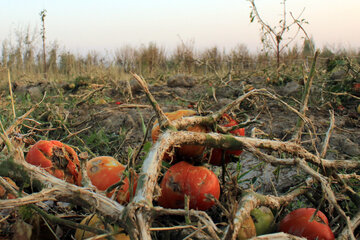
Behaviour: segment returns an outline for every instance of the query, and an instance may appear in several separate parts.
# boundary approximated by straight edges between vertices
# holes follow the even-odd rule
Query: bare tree
[[[42,20],[42,26],[41,33],[43,45],[43,66],[44,76],[46,80],[47,78],[47,73],[46,54],[45,35],[45,23],[46,11],[47,13],[46,9],[45,9],[40,12],[41,22]]]
[[[284,0],[280,3],[283,5],[283,15],[279,22],[279,26],[270,26],[261,16],[257,8],[254,0],[248,0],[251,5],[250,22],[252,22],[256,19],[261,26],[261,34],[262,32],[261,40],[265,48],[269,48],[275,51],[277,66],[278,70],[280,66],[280,55],[283,50],[289,46],[291,42],[295,40],[300,30],[303,31],[302,25],[308,22],[304,19],[299,19],[304,11],[301,12],[297,18],[292,18],[292,22],[290,23],[287,22],[287,17],[286,0]],[[285,34],[291,34],[292,27],[298,27],[292,37],[285,38]]]

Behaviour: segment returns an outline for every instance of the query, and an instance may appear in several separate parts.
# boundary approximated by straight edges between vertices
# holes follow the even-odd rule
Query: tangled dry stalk
[[[0,200],[0,209],[13,208],[34,203],[40,209],[44,208],[42,202],[49,200],[69,202],[93,210],[124,228],[132,239],[138,239],[151,240],[151,231],[168,231],[185,228],[190,228],[194,230],[192,235],[200,234],[205,239],[236,239],[243,220],[249,215],[251,210],[259,206],[267,206],[273,209],[278,209],[287,205],[300,195],[305,194],[313,183],[319,183],[323,193],[323,197],[327,200],[331,210],[334,209],[346,224],[338,239],[355,239],[353,231],[360,225],[360,211],[351,220],[338,203],[336,196],[331,186],[336,181],[341,183],[341,180],[350,178],[359,179],[357,174],[338,174],[337,171],[343,169],[360,169],[360,162],[351,160],[330,160],[324,159],[328,143],[334,124],[333,117],[324,143],[321,154],[313,154],[295,141],[284,141],[261,139],[255,136],[249,137],[238,137],[215,133],[200,133],[183,131],[187,126],[199,123],[212,126],[219,120],[222,114],[237,106],[244,100],[254,96],[268,97],[276,100],[289,110],[297,114],[300,120],[311,129],[311,122],[306,116],[304,111],[300,112],[287,104],[271,93],[264,89],[255,89],[241,96],[230,104],[210,115],[189,117],[170,122],[165,115],[148,89],[146,82],[134,73],[134,78],[138,81],[146,93],[157,115],[160,125],[164,132],[159,139],[153,146],[145,159],[141,168],[136,192],[131,202],[125,206],[94,191],[91,186],[81,187],[70,184],[56,178],[39,168],[25,162],[22,144],[10,137],[15,130],[34,109],[30,109],[26,114],[15,120],[14,124],[1,132],[0,147],[4,142],[7,147],[2,149],[3,153],[7,151],[7,158],[1,159],[0,163],[9,162],[19,167],[32,181],[37,180],[46,186],[42,191],[30,194],[20,194],[0,177],[0,184],[9,191],[17,195],[18,199],[8,200]],[[229,221],[227,226],[222,229],[217,226],[206,212],[194,210],[178,209],[166,209],[153,205],[153,201],[157,194],[158,179],[161,168],[161,160],[168,149],[180,144],[196,144],[227,149],[237,149],[241,148],[251,153],[260,160],[273,165],[288,165],[295,166],[308,175],[308,179],[302,185],[282,196],[266,195],[258,193],[251,189],[244,191],[235,214]],[[161,216],[175,216],[188,216],[199,224],[195,225],[183,226],[169,226],[161,228],[152,227],[153,220]],[[281,232],[265,236],[259,236],[254,239],[301,239]],[[288,158],[278,158],[263,151],[264,149],[287,154]],[[76,228],[89,229],[85,226],[64,221],[60,223]],[[303,127],[300,127],[294,136],[299,139]],[[344,186],[350,191],[354,191],[348,186]],[[16,173],[9,171],[9,176]]]

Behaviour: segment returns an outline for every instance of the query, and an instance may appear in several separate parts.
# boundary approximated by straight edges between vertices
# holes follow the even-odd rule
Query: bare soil
[[[150,85],[150,90],[165,112],[174,111],[180,109],[193,109],[204,115],[211,113],[230,103],[243,94],[249,85],[255,88],[265,88],[295,108],[299,110],[303,86],[296,83],[292,83],[282,86],[267,85],[265,79],[256,77],[247,81],[237,80],[213,87],[196,79],[185,87],[174,83]],[[100,94],[113,100],[103,104],[84,103],[70,113],[69,121],[73,123],[74,129],[79,130],[88,127],[92,129],[103,129],[106,133],[117,132],[124,128],[131,131],[131,135],[127,141],[128,144],[135,146],[142,141],[144,135],[142,124],[147,124],[155,113],[144,93],[140,90],[132,91],[132,100],[126,91],[121,92],[115,89],[106,88]],[[313,89],[310,99],[307,115],[310,119],[317,135],[312,137],[316,139],[314,147],[310,141],[311,137],[306,128],[303,137],[303,145],[313,152],[321,150],[322,142],[329,127],[330,119],[329,110],[335,110],[335,127],[330,141],[330,145],[326,159],[351,159],[360,155],[360,114],[356,112],[357,100],[342,108],[332,103],[319,104],[320,92]],[[289,110],[276,100],[263,97],[257,97],[243,103],[232,111],[232,115],[240,122],[245,120],[246,116],[253,118],[259,115],[258,119],[260,123],[246,127],[246,135],[250,136],[252,127],[260,128],[269,138],[287,141],[291,138],[297,121],[297,115]]]

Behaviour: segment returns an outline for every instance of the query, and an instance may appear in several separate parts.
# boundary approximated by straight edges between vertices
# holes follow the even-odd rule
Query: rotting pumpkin
[[[245,218],[241,224],[237,237],[237,240],[244,240],[249,239],[256,236],[256,227],[253,220],[251,216],[249,216]]]
[[[202,155],[205,149],[205,146],[197,145],[192,145],[188,144],[190,145],[183,145],[176,149],[176,153],[181,156],[190,158],[199,157]],[[179,110],[177,111],[165,113],[169,120],[171,121],[179,119],[183,117],[192,116],[196,115],[196,112],[192,110]],[[152,139],[153,143],[157,141],[161,132],[157,119],[154,123],[151,134]],[[207,127],[202,125],[193,125],[195,126],[190,126],[186,128],[187,131],[196,132],[208,132]],[[168,154],[162,159],[167,161],[171,159],[170,155]]]
[[[29,163],[42,168],[52,175],[58,178],[77,185],[81,186],[82,175],[80,169],[80,163],[77,155],[73,148],[59,141],[53,140],[48,141],[46,140],[40,140],[33,145],[30,149],[26,156],[26,161]]]
[[[108,231],[114,232],[114,228],[111,224],[107,224],[103,221],[101,219],[98,215],[94,214],[93,215],[89,215],[82,219],[82,220],[80,224],[88,226],[99,229],[105,230],[106,227]],[[90,238],[96,236],[96,234],[92,232],[86,231],[83,230],[78,228],[75,233],[75,238],[76,240],[80,240]],[[123,233],[118,233],[120,234],[111,235],[113,239],[118,240],[130,240],[130,238],[127,234]],[[95,238],[101,240],[107,239],[109,238],[103,237],[101,238]],[[122,231],[121,227],[119,230]]]
[[[109,156],[100,156],[92,159],[87,162],[86,167],[87,174],[90,179],[92,183],[98,190],[103,191],[107,190],[111,186],[119,182],[121,179],[125,169],[125,166],[123,165],[114,158]],[[118,191],[118,196],[117,194],[116,199],[120,204],[128,203],[130,199],[130,185],[129,178],[125,177]],[[137,178],[138,177],[134,176],[133,187],[133,194],[135,194],[137,183]],[[115,193],[115,189],[108,193],[107,192],[107,196],[110,197]]]
[[[206,210],[212,207],[216,203],[207,196],[211,194],[214,198],[219,199],[220,193],[220,185],[217,176],[210,170],[202,166],[194,166],[185,161],[181,161],[171,166],[165,174],[160,184],[161,190],[161,195],[158,200],[159,205],[166,208],[183,209],[185,205],[185,195],[189,196],[189,208],[191,209]]]

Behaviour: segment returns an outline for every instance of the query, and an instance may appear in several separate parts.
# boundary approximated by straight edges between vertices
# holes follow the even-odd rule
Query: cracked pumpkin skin
[[[184,209],[184,199],[187,194],[190,198],[189,205],[190,209],[206,210],[212,207],[216,203],[207,198],[206,194],[212,195],[217,199],[219,199],[220,193],[220,185],[217,176],[210,170],[201,166],[194,166],[184,161],[182,161],[169,168],[161,182],[160,186],[162,193],[158,200],[158,204],[163,207],[167,208],[180,209]]]
[[[205,146],[197,145],[182,145],[181,147],[177,148],[177,153],[180,155],[187,157],[198,157],[202,155],[205,149]],[[196,115],[196,112],[192,110],[177,110],[179,111],[165,113],[165,114],[171,122],[172,121],[179,119],[183,117],[192,116]],[[159,125],[157,119],[154,123],[151,134],[152,139],[153,143],[156,142],[159,137],[160,133],[161,134]],[[186,129],[187,131],[196,132],[208,132],[207,128],[205,126],[199,125],[193,125],[195,126],[190,126]],[[168,160],[171,158],[167,155],[164,160]]]
[[[32,146],[26,156],[26,161],[31,164],[42,168],[52,175],[67,182],[81,186],[82,175],[80,169],[80,163],[77,155],[73,148],[59,141],[54,140],[48,141],[44,140],[40,140]]]
[[[101,156],[92,159],[86,163],[86,168],[87,174],[91,181],[94,186],[100,191],[104,191],[114,184],[120,181],[122,177],[123,173],[126,167],[123,165],[114,158],[109,156]],[[116,199],[119,203],[123,204],[124,203],[128,203],[130,199],[130,193],[129,188],[130,186],[128,177],[124,177],[123,184],[119,190]],[[136,175],[133,188],[133,194],[135,194],[136,186],[137,186]],[[115,189],[109,193],[107,193],[107,197],[111,197],[114,193],[116,189]]]

